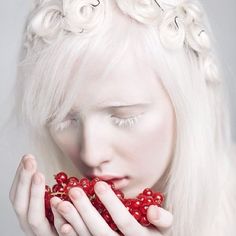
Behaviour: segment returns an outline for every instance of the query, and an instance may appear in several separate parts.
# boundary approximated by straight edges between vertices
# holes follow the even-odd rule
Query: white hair
[[[51,139],[47,127],[50,122],[57,122],[63,119],[75,102],[80,84],[88,73],[98,74],[104,77],[128,52],[132,52],[140,65],[148,65],[153,68],[167,91],[175,110],[176,122],[176,139],[173,159],[167,173],[161,178],[160,182],[167,197],[163,206],[174,214],[174,219],[172,230],[168,235],[175,236],[207,236],[211,235],[220,236],[226,235],[231,236],[236,235],[234,223],[236,208],[235,204],[236,194],[234,169],[231,164],[233,160],[230,154],[232,139],[230,123],[229,102],[222,71],[212,44],[213,38],[204,11],[198,2],[194,1],[140,0],[106,0],[102,1],[90,0],[82,1],[42,0],[37,3],[29,16],[26,26],[22,53],[19,60],[18,75],[15,87],[15,111],[21,124],[28,128],[28,136],[32,146],[31,150],[36,157],[43,160],[42,167],[52,175],[56,170],[63,169],[74,175],[76,171],[73,166],[63,155]],[[95,64],[98,71],[90,70]],[[79,17],[75,14],[84,14]]]

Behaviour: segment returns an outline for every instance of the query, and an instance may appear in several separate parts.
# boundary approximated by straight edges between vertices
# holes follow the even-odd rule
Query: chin
[[[125,188],[120,190],[124,193],[126,199],[127,198],[134,198],[140,193],[141,193],[142,190],[135,188],[129,188],[125,189]]]

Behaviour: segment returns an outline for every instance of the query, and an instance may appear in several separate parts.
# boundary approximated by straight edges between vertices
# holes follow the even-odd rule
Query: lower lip
[[[121,179],[117,179],[111,180],[114,185],[116,189],[120,189],[126,187],[127,186],[129,181],[127,177]]]

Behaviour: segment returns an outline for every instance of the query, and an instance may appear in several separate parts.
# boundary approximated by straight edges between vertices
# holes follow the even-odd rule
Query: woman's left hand
[[[72,236],[118,236],[118,234],[110,228],[110,227],[91,203],[83,190],[79,188],[72,188],[69,193],[74,205],[67,201],[59,201],[54,209],[54,214],[59,214],[65,219],[61,225],[56,226],[59,235]],[[144,227],[132,216],[107,183],[101,181],[96,183],[94,187],[95,191],[99,198],[106,208],[120,231],[126,236],[142,235],[143,236],[161,236],[171,228],[173,217],[171,213],[163,209],[156,206],[149,206],[147,213],[147,217],[149,221],[154,227]],[[67,229],[62,231],[65,231],[60,233],[60,229]]]

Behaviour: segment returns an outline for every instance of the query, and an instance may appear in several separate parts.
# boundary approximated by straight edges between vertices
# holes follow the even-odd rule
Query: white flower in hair
[[[220,74],[218,68],[216,64],[215,58],[211,55],[210,54],[208,55],[202,56],[201,61],[202,70],[203,70],[205,74],[206,80],[208,83],[214,84],[216,85],[221,83]]]
[[[178,5],[176,9],[178,15],[183,21],[185,25],[186,31],[186,41],[192,49],[196,51],[197,52],[203,52],[209,49],[210,47],[210,40],[204,28],[205,28],[203,22],[203,10],[196,3],[194,4],[190,2],[182,2],[184,3]]]
[[[161,23],[159,28],[160,34],[160,39],[163,45],[167,48],[176,49],[176,48],[180,48],[183,46],[185,38],[185,26],[181,18],[176,14],[176,10],[174,9],[166,11],[164,15]]]
[[[186,39],[188,43],[192,48],[195,51],[203,53],[210,49],[211,43],[210,45],[210,40],[207,33],[205,31],[201,25],[192,23],[194,24],[189,26],[186,36]]]
[[[128,15],[140,22],[146,24],[153,25],[157,25],[160,21],[163,11],[162,7],[160,3],[162,1],[154,0],[116,0],[117,3],[119,7],[122,11],[123,12]]]
[[[27,29],[26,33],[29,40],[31,41],[35,38],[40,38],[44,41],[48,42],[55,39],[57,37],[61,30],[62,16],[62,5],[60,1],[55,0],[53,1],[48,1],[42,5],[38,5],[34,11],[28,25],[27,24]]]
[[[81,33],[85,31],[88,31],[100,24],[103,21],[105,13],[104,8],[104,0],[98,1],[100,0],[63,0],[63,5],[64,25],[64,29],[75,33]]]
[[[190,2],[186,1],[183,2],[177,5],[176,9],[178,16],[182,18],[184,21],[186,25],[192,24],[193,23],[197,23],[201,22],[203,16],[203,12],[201,8],[195,3]]]

